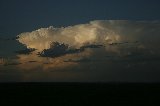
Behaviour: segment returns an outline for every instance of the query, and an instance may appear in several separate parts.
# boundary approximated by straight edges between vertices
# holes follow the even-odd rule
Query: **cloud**
[[[23,50],[16,51],[17,54],[29,54],[36,50],[37,49],[31,48],[27,48]]]
[[[18,61],[23,64],[21,64],[17,65],[18,69],[23,70],[32,70],[36,69],[34,70],[48,71],[53,70],[51,71],[58,70],[62,70],[60,69],[64,70],[65,68],[65,70],[69,68],[70,67],[74,67],[78,65],[77,63],[73,62],[67,62],[63,61],[66,60],[80,58],[85,57],[83,58],[90,57],[91,51],[89,50],[84,51],[86,52],[82,52],[78,54],[68,54],[56,57],[57,58],[51,58],[45,57],[47,58],[37,56],[37,52],[35,51],[28,55],[22,54],[16,55],[19,57],[18,60]]]
[[[31,81],[35,80],[40,81],[49,79],[53,81],[78,81],[116,81],[114,80],[120,81],[124,80],[129,81],[137,80],[137,75],[141,77],[142,80],[147,79],[148,81],[148,77],[144,78],[144,74],[151,75],[150,79],[151,78],[159,78],[158,74],[159,70],[160,60],[160,48],[159,44],[160,36],[160,21],[149,21],[151,22],[144,21],[103,20],[99,20],[95,21],[92,21],[88,23],[65,27],[58,28],[54,27],[43,28],[30,32],[26,32],[19,34],[16,38],[8,40],[8,42],[5,41],[5,39],[1,39],[1,45],[6,45],[1,47],[1,54],[2,54],[11,53],[4,50],[10,50],[13,46],[17,50],[12,50],[17,52],[15,58],[8,59],[1,55],[0,64],[1,73],[3,73],[2,78],[3,80],[4,74],[13,76],[20,73],[23,77],[20,81]],[[44,57],[36,54],[44,52]],[[57,42],[58,43],[57,47],[55,44],[52,45],[53,42]],[[11,72],[6,70],[15,70]]]
[[[69,48],[68,45],[63,43],[64,44],[60,44],[59,42],[53,42],[50,44],[50,48],[49,49],[45,49],[41,52],[38,52],[38,55],[42,57],[54,57],[52,58],[62,56],[67,54],[71,54],[80,53],[85,51],[85,49],[90,48],[99,48],[104,46],[102,45],[97,45],[93,44],[84,46],[81,46],[79,49]]]
[[[92,44],[95,43],[103,43],[106,41],[116,41],[120,40],[120,38],[118,34],[110,29],[103,25],[103,21],[93,21],[87,24],[82,24],[73,26],[69,26],[65,28],[55,28],[51,26],[47,28],[42,28],[35,31],[22,33],[17,36],[19,37],[18,39],[20,43],[27,45],[27,47],[31,48],[35,48],[41,51],[42,50],[47,49],[50,47],[50,43],[53,42],[58,42],[67,44],[71,46],[71,47],[75,47],[78,48],[82,46],[86,43]],[[110,21],[105,24],[111,24],[112,22],[113,21],[110,22]]]
[[[57,28],[51,26],[47,28],[41,28],[37,30],[31,32],[27,32],[19,34],[17,38],[20,43],[24,44],[29,48],[34,48],[39,50],[40,51],[51,48],[50,47],[50,43],[52,42],[56,42],[68,44],[70,47],[79,48],[84,45],[87,44],[103,44],[124,42],[132,42],[136,41],[147,42],[152,38],[160,34],[159,26],[160,28],[160,22],[154,22],[136,21],[132,21],[114,20],[98,20],[96,21],[92,21],[86,24],[81,24],[72,26]]]
[[[128,59],[130,55],[139,54],[147,54],[144,58],[149,57],[147,56],[153,55],[157,56],[160,52],[160,47],[158,46],[160,37],[160,21],[138,21],[116,20],[97,20],[84,24],[80,24],[72,26],[58,28],[51,26],[47,28],[41,28],[37,30],[30,32],[26,32],[22,33],[17,36],[17,40],[21,43],[25,45],[28,49],[21,51],[24,52],[28,51],[31,48],[35,48],[37,51],[32,51],[33,53],[26,56],[24,55],[18,55],[20,63],[26,63],[24,64],[18,65],[22,68],[30,68],[25,66],[27,65],[33,67],[31,68],[40,67],[43,69],[58,68],[56,69],[64,68],[70,66],[76,66],[82,62],[90,62],[93,60],[98,60],[105,64],[105,63],[113,60],[113,58],[108,59],[107,55],[121,60],[122,62],[124,57]],[[55,59],[51,58],[50,61],[45,62],[45,58],[41,58],[44,57],[56,57]],[[54,42],[58,42],[58,46],[56,48],[54,45],[50,46]],[[37,53],[41,53],[40,57],[38,57]],[[28,61],[36,61],[31,63]],[[99,63],[95,63],[95,65],[97,64]]]

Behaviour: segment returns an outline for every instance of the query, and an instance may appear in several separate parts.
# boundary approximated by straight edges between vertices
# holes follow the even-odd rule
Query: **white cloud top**
[[[115,20],[95,20],[97,21],[92,21],[86,24],[81,24],[72,26],[57,28],[51,26],[47,28],[41,28],[35,31],[22,33],[18,35],[19,37],[18,41],[23,44],[24,44],[29,48],[34,48],[39,50],[37,51],[42,51],[42,50],[50,48],[50,43],[53,42],[58,42],[67,44],[71,47],[76,48],[78,48],[86,44],[101,44],[105,45],[113,43],[126,42],[133,42],[137,41],[141,42],[143,47],[147,46],[151,46],[156,47],[156,45],[159,41],[160,29],[160,22],[158,21],[150,21],[152,22],[144,21],[135,21]]]

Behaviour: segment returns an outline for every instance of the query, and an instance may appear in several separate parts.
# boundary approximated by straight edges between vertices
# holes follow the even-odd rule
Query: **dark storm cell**
[[[91,59],[87,58],[82,58],[80,59],[72,59],[64,60],[64,62],[91,62]]]
[[[16,51],[17,54],[29,54],[36,50],[37,49],[31,48],[27,49],[29,48],[27,48],[23,50]]]
[[[104,45],[97,45],[91,44],[93,45],[87,45],[83,46],[78,49],[74,48],[69,48],[69,45],[62,43],[62,44],[58,42],[53,42],[50,44],[50,48],[49,49],[45,49],[41,52],[38,53],[38,55],[40,55],[42,57],[57,57],[62,56],[68,54],[70,54],[79,53],[83,51],[87,48],[99,48],[103,46]]]
[[[42,57],[56,57],[61,56],[67,54],[68,45],[64,44],[60,44],[59,42],[53,42],[50,44],[50,48],[49,49],[45,49],[37,55],[40,55]]]
[[[99,48],[104,46],[102,45],[90,44],[91,45],[86,45],[81,47],[81,49],[90,48]]]
[[[82,51],[79,49],[69,49],[69,46],[66,44],[62,43],[62,44],[58,42],[53,42],[50,44],[50,48],[49,49],[45,49],[41,52],[37,54],[40,55],[42,57],[57,57],[62,56],[66,54],[78,53]]]

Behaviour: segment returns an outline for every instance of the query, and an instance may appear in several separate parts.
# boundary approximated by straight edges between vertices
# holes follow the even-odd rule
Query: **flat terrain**
[[[116,105],[114,104],[121,105],[119,104],[126,105],[134,105],[140,104],[142,105],[147,104],[153,106],[157,103],[160,97],[160,84],[156,83],[147,83],[96,83],[1,83],[0,86],[0,98],[1,96],[0,103],[4,106],[10,104],[10,105],[19,104],[24,105],[22,106],[27,106],[36,105],[34,106],[42,105],[47,106],[45,105],[62,106],[81,106],[86,105],[91,106],[108,105]]]

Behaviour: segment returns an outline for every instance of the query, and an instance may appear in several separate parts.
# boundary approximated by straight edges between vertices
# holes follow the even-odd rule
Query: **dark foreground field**
[[[0,86],[0,106],[12,105],[19,104],[22,106],[30,106],[32,105],[37,106],[41,105],[48,106],[82,106],[86,105],[91,106],[96,106],[107,105],[111,106],[116,104],[119,105],[131,105],[135,106],[139,104],[142,105],[146,104],[151,106],[156,105],[160,99],[160,84],[154,83],[155,84],[135,83],[1,83]]]

